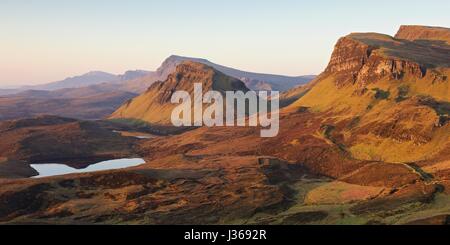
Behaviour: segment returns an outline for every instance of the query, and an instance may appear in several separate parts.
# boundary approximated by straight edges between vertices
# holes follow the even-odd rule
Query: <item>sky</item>
[[[171,54],[193,57],[205,58],[215,63],[249,71],[288,75],[319,74],[327,64],[337,39],[352,32],[377,32],[394,35],[401,24],[415,24],[450,27],[450,0],[431,0],[427,1],[405,0],[392,1],[318,0],[309,1],[295,0],[266,1],[262,0],[226,0],[221,1],[207,0],[126,0],[0,0],[0,87],[45,83],[97,70],[118,74],[135,69],[154,70]]]

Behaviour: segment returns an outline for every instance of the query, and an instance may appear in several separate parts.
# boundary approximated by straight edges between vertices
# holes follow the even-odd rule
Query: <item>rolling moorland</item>
[[[280,134],[272,138],[260,138],[260,128],[240,127],[225,127],[173,128],[169,126],[170,96],[178,88],[188,89],[196,82],[202,82],[209,89],[246,91],[252,88],[240,78],[198,61],[180,61],[160,82],[156,82],[138,96],[126,102],[106,119],[89,121],[52,115],[3,121],[0,125],[0,223],[19,224],[448,224],[450,220],[450,28],[403,25],[394,37],[375,33],[352,33],[338,40],[327,68],[308,84],[287,90],[281,95]],[[142,157],[146,164],[126,169],[40,178],[29,178],[38,174],[29,164],[60,162],[79,169],[99,161],[124,157]],[[129,137],[137,132],[153,134],[151,140]]]

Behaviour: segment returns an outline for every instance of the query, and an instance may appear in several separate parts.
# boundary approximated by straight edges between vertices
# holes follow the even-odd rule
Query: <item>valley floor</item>
[[[87,146],[115,138],[117,144],[122,145],[120,156],[141,156],[146,160],[146,164],[128,169],[50,177],[37,179],[23,178],[14,179],[6,178],[0,180],[0,221],[4,224],[403,224],[424,223],[443,224],[448,222],[450,196],[448,174],[450,166],[446,161],[424,162],[416,165],[359,160],[350,157],[339,142],[331,140],[316,121],[322,119],[307,112],[284,115],[281,122],[285,124],[278,138],[269,139],[260,138],[258,128],[200,128],[176,135],[137,139],[135,129],[129,135],[126,128],[115,128],[108,124],[74,126],[77,122],[58,122],[56,127],[68,127],[77,132],[99,127],[107,131],[83,139]],[[54,135],[56,125],[46,126],[33,126],[33,132],[40,131],[44,136],[49,128]],[[31,176],[36,174],[16,169],[19,176]],[[88,154],[105,155],[102,147]],[[8,164],[15,163],[7,160]]]

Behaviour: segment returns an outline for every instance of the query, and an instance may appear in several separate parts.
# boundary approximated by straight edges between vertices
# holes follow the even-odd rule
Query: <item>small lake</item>
[[[38,178],[54,176],[70,174],[77,173],[86,173],[100,171],[109,170],[120,169],[137,166],[145,163],[145,160],[140,158],[134,158],[130,159],[119,159],[104,161],[94,164],[90,165],[86,168],[82,169],[76,169],[71,167],[64,164],[50,163],[52,164],[31,164],[30,166],[40,174],[38,176],[34,176],[31,178]]]
[[[139,139],[150,139],[155,138],[153,136],[141,135],[143,136],[137,135],[138,136],[133,136]]]
[[[157,137],[154,135],[141,133],[137,132],[133,132],[121,131],[113,130],[113,132],[122,135],[120,136],[129,137],[134,137],[140,139],[152,139]]]

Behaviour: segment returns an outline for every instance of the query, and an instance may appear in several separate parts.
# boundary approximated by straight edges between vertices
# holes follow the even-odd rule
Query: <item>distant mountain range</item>
[[[172,73],[177,65],[185,61],[191,61],[204,64],[213,68],[229,76],[239,79],[245,83],[247,87],[253,90],[268,90],[285,91],[297,86],[305,84],[313,79],[315,76],[311,75],[303,76],[295,76],[297,77],[278,75],[268,74],[249,72],[240,70],[217,64],[205,59],[186,57],[172,55],[164,61],[161,67],[156,72],[161,78],[167,78],[168,74]]]
[[[293,77],[278,75],[264,74],[242,71],[213,63],[205,59],[183,57],[172,55],[166,59],[156,71],[148,71],[140,70],[128,71],[120,75],[116,75],[100,71],[94,71],[78,76],[71,77],[66,79],[41,85],[25,86],[15,89],[0,89],[0,120],[15,119],[37,116],[45,114],[49,114],[84,119],[100,119],[110,115],[122,104],[128,100],[146,91],[150,86],[159,81],[165,81],[171,73],[175,72],[177,66],[183,62],[194,62],[204,64],[226,75],[243,81],[248,88],[255,90],[275,90],[284,91],[311,81],[315,76],[305,76]]]
[[[307,83],[316,77],[314,75],[300,76],[294,77],[278,75],[256,73],[243,71],[213,63],[205,59],[185,57],[173,55],[166,59],[156,71],[147,73],[147,75],[119,83],[120,84],[106,84],[103,86],[111,86],[111,89],[118,89],[125,91],[136,93],[143,93],[154,83],[158,81],[163,81],[167,79],[168,75],[174,72],[176,68],[176,66],[186,61],[190,61],[207,65],[227,75],[243,81],[249,89],[258,91],[261,90],[267,90],[286,91],[290,89]]]
[[[116,75],[100,71],[92,71],[82,75],[67,78],[63,80],[40,85],[30,85],[24,86],[17,88],[0,89],[0,96],[5,95],[9,95],[18,93],[23,92],[28,90],[33,91],[52,91],[62,89],[68,89],[79,88],[102,84],[108,84],[113,85],[145,76],[151,73],[150,71],[138,70],[131,71],[131,70],[120,75]],[[115,90],[114,88],[109,90]],[[27,94],[31,95],[30,93]]]
[[[3,94],[0,98],[0,120],[26,118],[48,114],[83,119],[100,119],[110,114],[119,106],[126,101],[136,96],[136,93],[121,90],[119,85],[121,81],[131,79],[150,73],[146,71],[129,71],[122,75],[115,75],[103,72],[88,72],[84,75],[68,78],[63,80],[42,85],[24,87],[14,90],[4,90]],[[0,96],[2,91],[0,89]]]
[[[24,86],[13,89],[0,89],[0,96],[22,92],[28,90],[47,90],[51,91],[55,90],[73,88],[79,88],[102,84],[106,89],[113,90],[118,90],[136,93],[144,92],[150,85],[157,81],[164,81],[170,73],[174,72],[177,65],[185,61],[191,61],[207,65],[227,75],[242,80],[251,90],[270,90],[285,91],[290,89],[299,85],[305,84],[314,78],[314,75],[300,76],[293,77],[280,75],[266,74],[243,71],[236,69],[213,63],[205,59],[178,56],[172,55],[166,59],[156,71],[132,70],[126,72],[120,75],[115,75],[110,73],[99,71],[92,71],[82,75],[67,78],[63,80],[40,85],[34,85]]]
[[[70,88],[76,88],[85,87],[93,85],[97,85],[103,83],[118,83],[129,80],[135,79],[149,74],[152,72],[140,70],[134,71],[128,71],[121,75],[116,75],[100,71],[94,71],[78,76],[67,78],[61,81],[58,81],[42,85],[30,86],[26,86],[21,89],[28,90],[28,89],[35,90],[54,90]]]

